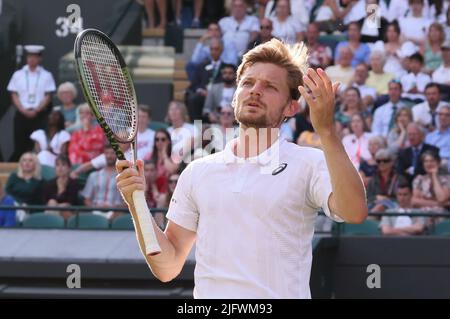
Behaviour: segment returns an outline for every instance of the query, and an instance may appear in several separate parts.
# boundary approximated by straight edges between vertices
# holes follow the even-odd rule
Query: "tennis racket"
[[[78,77],[86,100],[114,150],[119,160],[124,160],[125,156],[117,143],[131,143],[131,147],[134,167],[136,162],[136,145],[138,121],[137,101],[133,83],[123,58],[115,44],[103,33],[95,29],[87,29],[78,34],[75,41],[74,48],[75,61]],[[147,255],[155,255],[161,252],[154,230],[150,212],[147,205],[143,191],[135,191],[132,196],[136,214],[133,218],[135,227],[140,227],[145,245],[145,251]]]

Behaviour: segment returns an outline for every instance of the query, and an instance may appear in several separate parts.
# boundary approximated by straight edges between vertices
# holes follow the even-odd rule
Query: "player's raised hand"
[[[304,97],[310,108],[310,115],[312,124],[316,132],[320,135],[334,132],[335,95],[339,87],[339,83],[332,83],[328,76],[326,75],[325,71],[320,68],[316,71],[311,68],[309,68],[303,78],[304,85],[298,87],[301,94]]]
[[[132,162],[125,160],[120,160],[116,162],[116,169],[118,173],[116,177],[117,186],[123,198],[128,205],[133,204],[133,200],[132,195],[134,191],[138,190],[145,191],[146,186],[144,172],[144,165],[142,160],[137,160],[136,165],[137,165],[137,169],[133,167]]]

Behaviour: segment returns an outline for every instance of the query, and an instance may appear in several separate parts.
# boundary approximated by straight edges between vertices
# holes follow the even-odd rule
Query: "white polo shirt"
[[[328,171],[322,151],[279,140],[259,156],[245,160],[234,155],[232,148],[237,140],[231,140],[223,151],[194,161],[188,165],[181,175],[170,204],[167,216],[169,220],[187,229],[197,233],[194,298],[310,298],[309,284],[312,258],[311,244],[317,212],[321,207],[329,217],[328,200],[332,190]],[[332,218],[341,221],[337,216]]]
[[[51,73],[47,71],[39,65],[34,72],[30,72],[28,65],[25,65],[24,67],[14,73],[8,85],[7,90],[10,92],[15,92],[18,94],[20,101],[25,109],[33,109],[37,108],[44,98],[46,93],[52,92],[56,90],[55,82]]]
[[[425,126],[428,125],[432,124],[432,119],[431,110],[428,102],[426,101],[421,103],[420,103],[413,106],[412,109],[413,118],[414,122],[418,122]],[[443,105],[444,105],[448,104],[442,101],[439,101],[438,105],[436,108],[436,110]],[[436,127],[439,128],[439,124],[438,117],[436,114],[435,119]]]
[[[223,35],[223,39],[224,43],[234,42],[238,55],[241,56],[247,51],[247,47],[249,43],[250,37],[251,32],[260,32],[260,27],[258,19],[254,16],[246,15],[240,23],[232,16],[223,17],[223,18],[219,20],[219,25]]]

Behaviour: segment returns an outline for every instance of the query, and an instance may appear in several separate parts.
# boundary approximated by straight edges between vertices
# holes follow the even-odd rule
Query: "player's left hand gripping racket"
[[[125,160],[124,154],[119,147],[118,143],[130,143],[133,154],[133,166],[136,161],[136,139],[138,123],[137,101],[133,83],[123,58],[115,44],[103,33],[94,29],[87,29],[79,33],[75,41],[74,49],[76,68],[85,98],[113,148],[119,160]],[[143,191],[135,191],[132,196],[135,209],[137,216],[133,216],[135,227],[140,226],[145,246],[145,253],[150,256],[161,252],[153,226],[150,212],[147,205]]]

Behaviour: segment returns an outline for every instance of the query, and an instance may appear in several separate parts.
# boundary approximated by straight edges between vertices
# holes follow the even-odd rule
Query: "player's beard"
[[[262,128],[270,128],[279,127],[284,119],[283,113],[284,107],[280,109],[280,112],[277,117],[273,122],[268,116],[268,108],[266,104],[258,100],[250,99],[246,99],[237,110],[236,114],[236,118],[239,123],[243,126],[249,128],[253,128],[257,129]],[[250,113],[246,110],[244,110],[247,104],[253,102],[255,102],[259,104],[262,109],[257,112],[259,113],[256,117],[254,113]]]

